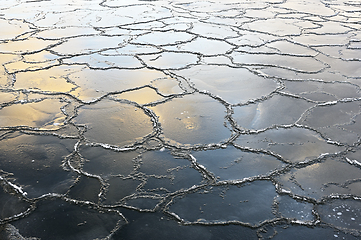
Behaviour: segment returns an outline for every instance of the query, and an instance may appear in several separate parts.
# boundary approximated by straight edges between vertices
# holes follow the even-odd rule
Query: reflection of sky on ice
[[[357,239],[361,236],[360,203],[361,176],[360,125],[360,76],[361,62],[360,4],[354,1],[286,0],[250,1],[228,0],[186,2],[182,0],[167,1],[123,0],[88,1],[84,0],[48,1],[19,1],[1,1],[0,17],[0,240],[12,236],[22,239],[164,239]]]

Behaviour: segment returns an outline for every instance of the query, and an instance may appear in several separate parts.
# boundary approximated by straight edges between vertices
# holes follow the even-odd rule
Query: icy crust
[[[207,1],[159,0],[122,0],[4,1],[0,6],[0,239],[12,240],[59,239],[237,239],[241,236],[245,239],[359,239],[361,235],[361,205],[360,91],[361,61],[360,4],[355,1],[317,1],[280,0],[254,1],[224,0]]]

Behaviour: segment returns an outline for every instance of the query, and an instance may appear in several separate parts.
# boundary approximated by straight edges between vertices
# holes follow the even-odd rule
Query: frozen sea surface
[[[24,240],[155,239],[159,240],[178,239],[216,240],[221,239],[361,239],[361,5],[359,1],[343,0],[172,0],[168,1],[146,0],[0,0],[0,240]]]

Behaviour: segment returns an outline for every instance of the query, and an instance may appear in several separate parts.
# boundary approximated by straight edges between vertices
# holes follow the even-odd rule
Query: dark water
[[[177,0],[171,1],[80,0],[50,1],[0,0],[0,239],[64,239],[68,240],[111,239],[233,239],[361,239],[361,233],[361,91],[361,4],[357,1],[340,0],[190,1]]]

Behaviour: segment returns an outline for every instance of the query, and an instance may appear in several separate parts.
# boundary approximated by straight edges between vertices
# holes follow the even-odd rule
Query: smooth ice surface
[[[184,197],[173,199],[174,203],[170,207],[169,211],[174,212],[186,221],[192,222],[215,223],[219,222],[220,223],[229,221],[242,223],[243,222],[249,223],[251,225],[257,225],[264,221],[273,219],[272,207],[273,199],[275,196],[274,187],[270,182],[262,181],[260,182],[253,182],[244,186],[219,187],[215,187],[205,191],[188,195]]]
[[[73,203],[58,199],[45,199],[40,202],[36,212],[32,213],[30,216],[14,223],[14,226],[20,229],[20,233],[28,236],[37,237],[41,239],[47,238],[49,236],[54,239],[83,239],[107,237],[109,232],[118,228],[120,224],[125,222],[124,221],[118,211],[99,211],[88,204],[80,205],[76,205]]]
[[[77,240],[102,239],[112,240],[177,239],[217,240],[222,239],[360,239],[361,235],[361,107],[361,4],[357,1],[339,0],[132,0],[0,0],[0,240],[71,239]]]
[[[196,159],[198,163],[202,165],[208,169],[215,177],[219,178],[219,181],[230,180],[240,180],[251,177],[256,176],[265,176],[270,174],[276,170],[282,169],[287,164],[284,164],[278,159],[274,157],[260,153],[256,152],[244,152],[232,146],[230,146],[225,149],[224,148],[213,150],[194,152],[192,154]]]
[[[210,92],[221,98],[231,104],[236,104],[240,102],[245,102],[248,100],[267,95],[276,89],[278,84],[274,81],[256,75],[244,68],[233,68],[225,66],[211,66],[208,65],[204,66],[198,66],[175,72],[184,77],[188,78],[191,83],[194,83],[195,88],[201,90]],[[233,88],[229,88],[230,84]]]
[[[144,137],[152,133],[153,129],[152,122],[149,116],[148,116],[139,108],[130,104],[121,103],[114,101],[104,100],[92,105],[84,105],[78,109],[78,114],[74,119],[75,124],[85,125],[89,126],[83,136],[91,142],[114,145],[121,147],[141,140]]]
[[[61,165],[64,157],[72,152],[72,146],[77,141],[73,140],[68,141],[57,138],[53,136],[46,136],[30,135],[18,133],[9,133],[3,135],[1,141],[1,165],[2,173],[8,175],[13,180],[9,183],[20,186],[18,190],[29,198],[39,197],[44,194],[51,193],[65,193],[69,187],[73,184],[76,174],[68,171],[64,171]]]
[[[0,126],[4,127],[11,126],[15,127],[18,126],[22,126],[30,128],[35,128],[56,129],[63,125],[66,116],[61,112],[59,112],[60,108],[64,106],[67,103],[61,102],[57,99],[44,99],[46,100],[23,102],[19,102],[18,104],[14,104],[1,108],[2,113],[0,117]]]
[[[192,95],[186,95],[180,98],[175,98],[160,105],[151,108],[159,118],[159,121],[163,129],[165,137],[180,144],[207,144],[223,142],[231,136],[231,132],[224,126],[226,111],[226,109],[220,102],[205,94],[196,93]]]
[[[306,162],[312,159],[316,159],[320,157],[345,150],[345,146],[340,146],[332,142],[330,142],[321,137],[321,135],[314,131],[303,128],[273,128],[258,134],[242,135],[235,140],[235,144],[257,150],[267,151],[283,158],[284,160],[294,162]]]

